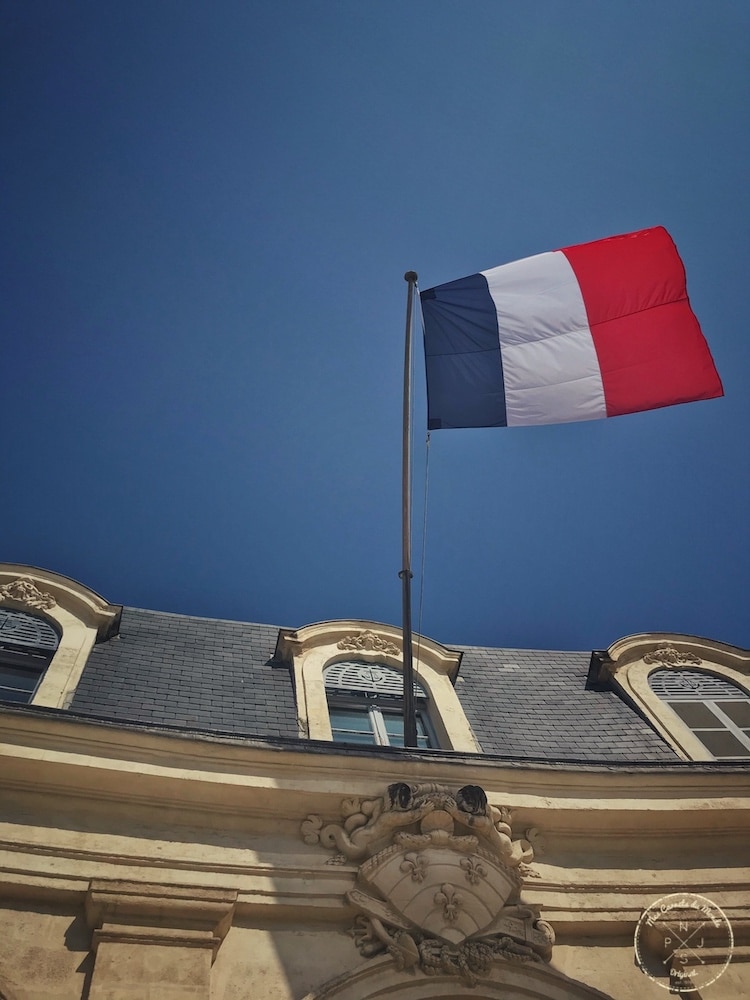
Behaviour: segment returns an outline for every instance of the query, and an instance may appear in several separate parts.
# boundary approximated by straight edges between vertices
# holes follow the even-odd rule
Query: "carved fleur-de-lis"
[[[453,885],[447,883],[442,885],[441,890],[436,893],[434,897],[434,902],[439,905],[443,905],[443,913],[446,921],[451,922],[455,921],[462,902],[462,896],[455,889]]]
[[[487,876],[487,871],[477,858],[467,857],[460,860],[460,866],[465,872],[466,877],[470,884],[475,885],[483,878]]]
[[[412,852],[406,855],[400,866],[400,870],[405,873],[409,873],[413,881],[421,883],[424,879],[428,865],[427,861],[423,855]]]

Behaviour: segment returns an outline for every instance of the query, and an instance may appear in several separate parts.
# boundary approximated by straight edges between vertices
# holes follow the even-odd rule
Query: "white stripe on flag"
[[[508,426],[596,419],[606,417],[606,407],[600,369],[579,284],[565,255],[558,251],[527,258],[482,272],[487,282],[497,313],[505,389]]]

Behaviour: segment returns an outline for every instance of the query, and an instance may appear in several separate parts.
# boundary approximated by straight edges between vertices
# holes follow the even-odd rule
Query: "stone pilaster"
[[[236,897],[236,891],[117,881],[93,880],[90,885],[85,904],[88,924],[92,929],[92,949],[96,956],[89,1000],[208,1000],[210,993],[210,968],[219,948],[231,925]]]

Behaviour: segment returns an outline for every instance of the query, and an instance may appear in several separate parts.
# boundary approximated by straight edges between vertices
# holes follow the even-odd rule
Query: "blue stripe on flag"
[[[421,292],[423,314],[428,398],[428,429],[507,426],[504,384],[496,307],[490,294],[486,278],[480,273],[435,287]]]

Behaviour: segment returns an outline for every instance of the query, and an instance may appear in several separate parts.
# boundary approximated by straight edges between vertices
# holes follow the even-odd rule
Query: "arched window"
[[[59,635],[47,619],[28,613],[0,607],[0,700],[26,704],[30,702],[59,645]]]
[[[324,681],[331,727],[334,741],[372,745],[404,746],[403,713],[403,681],[401,673],[385,665],[355,660],[349,660],[329,665],[324,672]],[[422,749],[436,746],[427,717],[427,696],[420,684],[414,683],[417,729],[417,745]]]
[[[648,678],[650,689],[676,713],[716,760],[750,758],[750,696],[739,687],[727,679],[704,671],[685,669],[666,669],[653,671]]]

